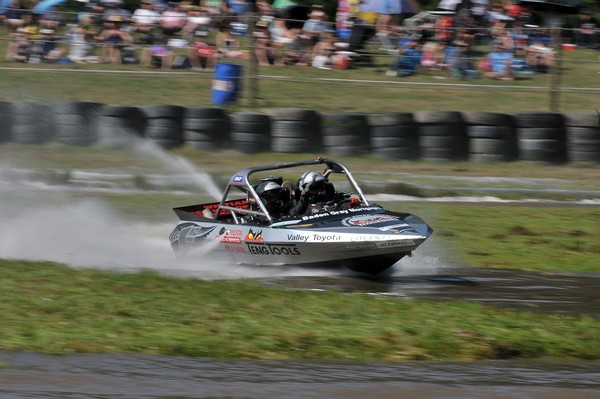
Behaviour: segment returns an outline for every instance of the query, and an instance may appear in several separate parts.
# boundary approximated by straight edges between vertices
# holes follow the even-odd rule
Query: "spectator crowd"
[[[90,0],[84,10],[75,15],[25,4],[20,0],[11,0],[8,6],[0,11],[0,17],[8,43],[5,57],[7,61],[25,62],[98,63],[138,63],[143,66],[170,69],[176,67],[198,70],[213,70],[217,61],[224,59],[248,59],[254,55],[260,66],[276,66],[291,65],[343,69],[372,60],[364,45],[370,43],[390,59],[386,74],[392,76],[406,76],[429,71],[444,71],[450,76],[463,79],[472,79],[481,76],[502,80],[511,80],[520,74],[544,73],[555,66],[557,48],[566,38],[553,35],[551,28],[561,26],[557,18],[540,21],[531,10],[512,0],[500,0],[485,8],[476,0],[462,0],[453,11],[423,12],[404,20],[398,15],[368,15],[360,11],[358,2],[340,1],[336,16],[327,15],[321,5],[275,8],[269,0],[257,0],[250,4],[242,0],[183,0],[177,3],[165,3],[160,0],[141,0],[137,9],[129,10],[121,0]],[[573,45],[583,48],[597,48],[600,36],[600,25],[589,11],[581,9],[568,35]],[[255,13],[254,19],[249,20],[248,11]],[[298,18],[298,10],[304,13]]]

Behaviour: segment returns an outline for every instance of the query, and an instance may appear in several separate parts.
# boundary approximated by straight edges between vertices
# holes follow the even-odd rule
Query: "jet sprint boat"
[[[415,215],[387,210],[376,204],[369,202],[348,168],[339,162],[318,157],[312,160],[246,168],[238,171],[230,178],[220,201],[173,208],[180,220],[170,236],[171,245],[178,258],[195,259],[200,262],[204,259],[231,264],[308,266],[313,267],[344,267],[354,271],[374,275],[379,274],[416,249],[434,232],[427,223]],[[259,194],[261,184],[272,182],[281,187],[282,197],[278,203],[279,208],[292,209],[303,194],[302,187],[287,182],[298,180],[299,172],[291,175],[293,168],[297,170],[322,169],[319,175],[325,179],[332,192],[320,203],[312,204],[305,213],[292,216],[288,214],[274,214]]]

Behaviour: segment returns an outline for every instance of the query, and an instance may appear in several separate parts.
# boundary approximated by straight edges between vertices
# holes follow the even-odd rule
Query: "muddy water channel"
[[[255,360],[225,361],[212,359],[163,356],[111,354],[82,354],[55,356],[24,352],[0,352],[0,398],[300,398],[345,398],[512,399],[587,399],[600,398],[600,362],[551,363],[518,361],[494,361],[471,363],[444,362],[440,363],[414,362],[400,364],[386,363],[368,364],[337,362],[259,361]],[[412,299],[451,300],[459,299],[515,309],[570,315],[586,314],[600,318],[600,301],[597,291],[599,277],[528,273],[510,270],[486,270],[470,268],[442,268],[432,274],[422,275],[395,273],[381,279],[373,280],[342,275],[258,277],[259,283],[292,289],[335,290],[355,295],[384,295],[397,296],[399,301]]]

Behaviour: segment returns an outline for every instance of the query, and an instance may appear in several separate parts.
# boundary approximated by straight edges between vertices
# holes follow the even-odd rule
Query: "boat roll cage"
[[[361,189],[348,168],[341,163],[333,160],[317,157],[314,160],[302,161],[247,168],[240,170],[233,175],[230,179],[217,210],[215,215],[221,215],[221,211],[226,211],[230,212],[236,224],[242,223],[238,216],[244,215],[257,216],[265,218],[272,224],[273,218],[269,213],[266,207],[260,199],[254,187],[250,181],[250,176],[255,173],[303,166],[322,165],[327,166],[323,173],[326,178],[332,173],[342,174],[346,176],[347,180],[362,204],[368,206],[369,203]],[[229,194],[233,188],[243,192],[249,197],[253,197],[259,210],[243,209],[231,206],[225,205]]]

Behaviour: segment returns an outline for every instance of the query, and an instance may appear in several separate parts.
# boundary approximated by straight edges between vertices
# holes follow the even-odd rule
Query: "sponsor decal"
[[[359,215],[350,217],[342,220],[342,224],[346,226],[365,226],[382,223],[394,221],[398,220],[398,218],[393,216],[383,215],[369,214],[371,215]]]
[[[263,241],[262,232],[262,230],[257,231],[253,231],[251,228],[245,238],[246,241]]]
[[[243,176],[239,175],[237,175],[233,177],[233,183],[239,183],[243,182]]]
[[[234,246],[226,244],[225,246],[224,244],[224,249],[229,252],[244,253],[246,253],[246,249],[241,246],[234,245],[236,246]]]
[[[317,242],[325,242],[340,241],[342,238],[342,236],[335,234],[316,234],[313,236],[313,240]]]
[[[414,245],[414,241],[410,240],[404,240],[400,241],[382,242],[375,243],[378,248],[386,248],[399,247],[410,246]]]
[[[172,245],[176,244],[179,249],[190,248],[196,245],[201,244],[207,239],[209,235],[216,227],[204,227],[193,224],[185,224],[178,227],[171,233],[170,240]]]
[[[299,241],[304,242],[308,241],[309,237],[310,236],[299,234],[287,234],[287,240],[290,241]]]
[[[285,255],[292,256],[301,255],[300,251],[295,244],[270,244],[262,242],[246,242],[247,248],[249,253],[255,255]]]
[[[241,209],[251,209],[246,199],[240,199],[238,200],[232,200],[224,202],[225,206],[233,207]],[[208,209],[214,214],[216,214],[217,210],[221,203],[217,202],[216,203],[204,204],[203,207],[204,209]],[[232,213],[228,210],[222,210],[219,215],[228,215]],[[202,211],[196,211],[195,214],[202,215]]]
[[[228,229],[222,228],[224,229],[221,229],[219,240],[223,243],[232,244],[241,244],[241,241],[243,233],[242,230],[238,229]]]

